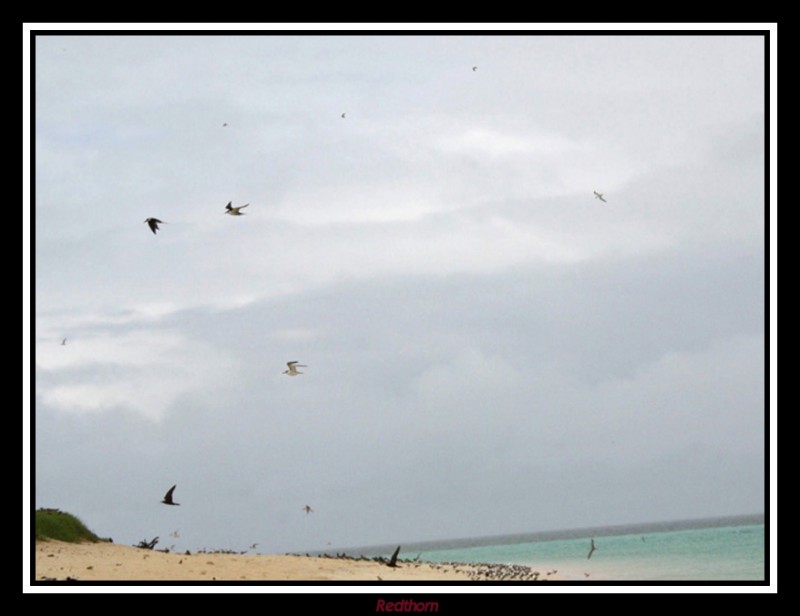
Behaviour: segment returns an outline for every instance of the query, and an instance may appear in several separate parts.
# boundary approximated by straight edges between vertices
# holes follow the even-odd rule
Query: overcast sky
[[[765,40],[750,36],[43,36],[35,40],[35,494],[36,506],[60,508],[80,516],[94,532],[125,544],[161,536],[160,547],[233,549],[278,552],[763,512],[765,365]],[[281,374],[290,359],[309,365],[297,378]],[[224,215],[227,202],[250,204],[239,218]],[[159,504],[173,483],[179,508]],[[149,216],[165,221],[155,236],[143,221]]]

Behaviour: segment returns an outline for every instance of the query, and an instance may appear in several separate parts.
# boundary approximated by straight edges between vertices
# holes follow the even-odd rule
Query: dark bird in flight
[[[255,543],[251,545],[249,549],[254,550],[257,548],[258,544],[259,543]]]
[[[300,374],[305,374],[297,370],[298,367],[307,367],[309,366],[299,364],[299,361],[291,361],[287,363],[288,369],[282,373],[291,376],[296,376]]]
[[[303,510],[308,514],[313,512],[313,509],[308,505],[307,505],[303,507]]]
[[[473,66],[472,69],[473,72],[477,71],[478,66],[477,68],[477,66]]]
[[[593,538],[591,538],[591,543],[590,550],[588,554],[587,559],[590,559],[594,551],[596,551],[596,548],[595,543]]]
[[[397,560],[400,549],[401,546],[398,546],[394,552],[391,558],[387,564],[387,566],[392,567],[397,567]]]
[[[248,207],[249,203],[241,206],[235,207],[232,206],[232,202],[229,202],[226,206],[226,213],[234,216],[245,215],[240,212],[241,209]]]
[[[346,117],[346,113],[342,113],[341,115],[341,119],[342,117],[343,119]]]
[[[173,493],[177,485],[173,485],[168,491],[165,495],[162,501],[163,504],[170,505],[179,506],[180,504],[173,501]]]
[[[597,198],[599,199],[603,202],[606,203],[607,201],[603,198],[603,194],[596,191],[593,191],[596,199]]]
[[[227,123],[223,123],[222,125],[223,127],[227,127],[228,125]]]
[[[61,344],[63,347],[66,343],[67,338],[63,338]]]
[[[164,223],[160,220],[152,217],[148,217],[144,222],[148,224],[154,235],[159,229],[158,225]]]

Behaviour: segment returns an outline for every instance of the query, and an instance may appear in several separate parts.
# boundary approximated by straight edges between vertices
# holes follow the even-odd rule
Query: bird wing
[[[165,501],[170,502],[172,501],[172,496],[174,491],[177,485],[173,485],[168,491],[165,496],[164,499]]]
[[[232,206],[232,202],[230,202],[226,205],[225,209],[229,211],[233,209]]]
[[[242,209],[250,205],[248,204],[250,203],[246,204],[245,204],[241,206],[239,206],[235,209]]]

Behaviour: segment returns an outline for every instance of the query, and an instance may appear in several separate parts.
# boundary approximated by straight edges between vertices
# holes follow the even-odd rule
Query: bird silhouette
[[[231,215],[236,216],[245,215],[239,211],[248,206],[249,203],[241,206],[235,207],[232,206],[232,202],[229,202],[226,206],[226,212],[224,213]]]
[[[603,194],[596,191],[593,191],[595,196],[595,198],[599,199],[603,202],[606,203],[607,201],[603,198]]]
[[[173,501],[173,493],[177,485],[173,485],[168,491],[165,495],[162,501],[163,504],[176,506],[181,505]]]
[[[397,560],[400,549],[401,546],[398,546],[394,552],[391,558],[387,564],[387,566],[392,567],[397,567]]]
[[[148,224],[154,235],[159,229],[158,225],[163,223],[162,221],[156,218],[150,217],[143,221]]]
[[[595,543],[593,538],[591,538],[591,543],[590,550],[588,554],[587,559],[590,559],[594,551],[596,551],[596,548]]]
[[[288,369],[282,373],[291,376],[296,376],[300,374],[305,374],[297,370],[298,367],[307,367],[309,366],[299,364],[299,361],[291,361],[287,363]]]
[[[303,507],[303,510],[308,514],[313,512],[313,509],[308,505],[307,505]]]
[[[66,342],[67,338],[63,338],[61,344],[63,346],[67,345],[66,344]]]
[[[477,68],[477,66],[473,66],[472,69],[473,72],[477,71],[478,66]]]
[[[346,115],[346,113],[342,113],[341,116],[341,118],[345,119]]]

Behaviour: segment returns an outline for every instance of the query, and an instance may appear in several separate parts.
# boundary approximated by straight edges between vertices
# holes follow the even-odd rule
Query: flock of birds
[[[301,364],[296,360],[287,362],[287,369],[282,373],[292,377],[305,374],[297,369],[309,367],[305,364]],[[241,216],[245,214],[241,210],[249,206],[249,203],[239,206],[234,206],[231,200],[225,207],[224,213],[233,216]],[[166,493],[160,503],[172,506],[178,506],[181,504],[174,501],[173,494],[178,485],[173,485]],[[164,224],[164,221],[154,217],[148,217],[144,222],[148,224],[150,230],[155,236],[160,229],[159,225]],[[305,505],[302,509],[307,514],[313,513],[313,509],[309,505]],[[61,340],[62,347],[66,345],[67,338],[66,337]],[[177,530],[172,536],[178,537]],[[343,112],[342,116],[344,119],[345,115]],[[227,126],[227,123],[222,125]]]
[[[296,360],[287,362],[287,369],[281,373],[292,377],[305,374],[297,369],[304,368],[309,366],[300,363]],[[234,206],[230,200],[225,207],[225,214],[236,216],[245,215],[240,211],[249,206],[249,203],[239,206]],[[147,223],[151,231],[156,235],[159,228],[158,224],[164,224],[163,221],[153,217],[149,217],[143,222]],[[161,502],[166,505],[181,505],[173,501],[173,495],[176,485],[173,485],[167,492]],[[587,559],[591,559],[592,555],[597,549],[593,538],[592,537]],[[595,198],[605,203],[607,203],[603,193],[593,191]],[[302,507],[306,514],[310,514],[314,510],[308,505]],[[392,562],[396,562],[397,556],[397,551],[392,558]],[[61,345],[66,345],[66,338],[63,338]],[[342,118],[345,118],[345,113],[342,113]],[[473,71],[477,70],[477,67],[473,67]]]
[[[287,362],[287,369],[281,373],[292,377],[305,374],[297,369],[304,368],[309,366],[301,364],[296,360]],[[223,210],[225,214],[233,216],[241,216],[245,214],[241,211],[250,205],[250,202],[239,206],[234,206],[230,200]],[[159,225],[166,224],[164,221],[154,217],[148,217],[144,221],[155,236],[160,229]],[[162,501],[163,505],[178,506],[181,504],[174,501],[173,494],[177,486],[173,485],[166,493]],[[595,198],[605,203],[607,203],[603,193],[593,190]],[[587,558],[590,559],[596,548],[593,537]],[[302,509],[307,515],[314,511],[309,505],[305,505]],[[390,567],[395,565],[397,557],[397,550],[392,557]],[[66,345],[67,338],[65,337],[61,342],[62,347]],[[478,67],[473,65],[472,72],[477,71]],[[342,113],[341,118],[346,120],[346,113]],[[228,123],[223,123],[222,126],[227,127]],[[177,530],[173,536],[178,537]]]

